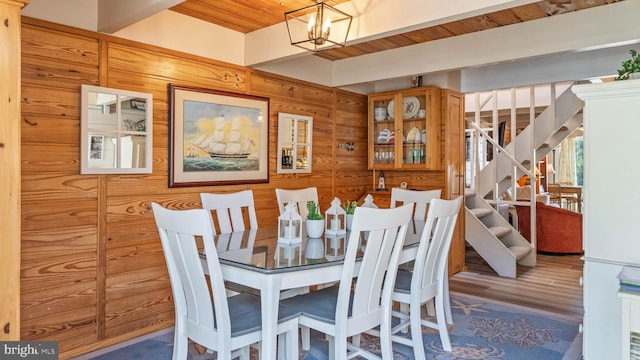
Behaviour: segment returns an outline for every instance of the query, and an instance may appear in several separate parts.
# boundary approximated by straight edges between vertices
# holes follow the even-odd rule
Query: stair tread
[[[481,218],[489,215],[493,213],[494,212],[490,209],[484,208],[474,208],[469,211],[475,216],[478,218]]]
[[[532,250],[533,250],[531,246],[517,245],[515,246],[509,247],[509,249],[515,256],[517,261],[518,260],[519,260],[530,254]]]
[[[508,227],[504,227],[497,226],[493,227],[490,227],[489,230],[498,238],[500,238],[508,234],[512,231],[512,228]]]

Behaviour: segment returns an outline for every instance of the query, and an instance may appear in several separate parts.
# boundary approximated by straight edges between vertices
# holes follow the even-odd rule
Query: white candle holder
[[[300,243],[302,240],[302,219],[297,210],[297,208],[294,202],[289,202],[286,206],[284,211],[278,218],[278,242],[291,244],[292,243]]]
[[[336,197],[331,203],[330,207],[325,213],[325,232],[327,235],[331,235],[346,234],[346,211],[342,208],[340,199]]]

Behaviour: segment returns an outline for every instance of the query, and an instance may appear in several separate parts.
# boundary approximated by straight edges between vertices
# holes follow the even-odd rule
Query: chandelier
[[[352,19],[352,16],[345,13],[324,3],[320,0],[314,0],[315,4],[301,9],[290,11],[285,13],[285,19],[290,39],[292,45],[314,52],[333,47],[345,46]]]

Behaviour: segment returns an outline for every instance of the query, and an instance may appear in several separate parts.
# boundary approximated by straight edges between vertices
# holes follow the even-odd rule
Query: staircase
[[[501,215],[485,200],[474,192],[465,193],[465,224],[466,240],[476,251],[500,276],[514,278],[516,277],[516,263],[527,266],[535,266],[535,253],[531,244]]]
[[[475,189],[465,194],[465,237],[468,244],[501,276],[516,278],[516,264],[527,266],[535,266],[535,249],[504,217],[499,214],[487,199],[500,203],[496,194],[502,194],[512,187],[517,179],[524,175],[532,175],[526,168],[532,168],[531,161],[536,163],[545,156],[563,140],[582,124],[582,112],[583,102],[568,88],[528,126],[512,141],[504,149],[488,138],[498,149],[492,160],[484,166],[476,176]],[[535,209],[532,216],[532,234],[535,234]],[[534,245],[536,237],[532,235]]]
[[[535,148],[535,156],[534,163],[538,162],[582,124],[582,108],[584,104],[569,88],[558,97],[554,106],[547,107],[534,121],[534,126],[529,125],[510,143],[504,148],[504,152],[499,152],[495,158],[480,171],[478,181],[478,188],[474,191],[485,198],[493,193],[497,182],[499,195],[511,187],[511,179],[514,175],[513,171],[514,167],[510,160],[505,153],[510,154],[519,163],[527,167],[531,167],[532,153]],[[526,174],[522,170],[516,169],[515,180]],[[535,136],[531,136],[531,131],[535,131]]]

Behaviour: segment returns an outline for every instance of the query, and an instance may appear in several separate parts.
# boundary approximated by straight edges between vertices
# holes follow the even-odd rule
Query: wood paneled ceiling
[[[523,22],[604,5],[623,0],[544,0],[525,5],[472,17],[443,24],[370,41],[333,49],[324,50],[314,55],[330,60],[337,60],[436,40]],[[284,13],[311,5],[311,0],[187,0],[171,8],[171,10],[244,33],[248,33],[284,21]],[[327,0],[327,4],[333,6],[349,0]]]

